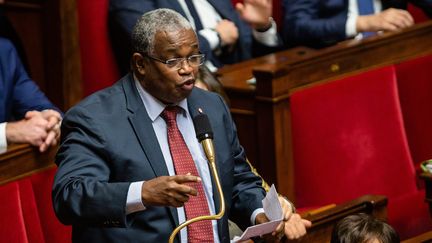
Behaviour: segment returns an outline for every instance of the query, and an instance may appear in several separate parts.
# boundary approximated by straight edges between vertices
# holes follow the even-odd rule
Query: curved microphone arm
[[[194,123],[198,138],[202,146],[208,161],[217,189],[219,195],[220,203],[220,209],[218,214],[212,215],[199,216],[188,220],[184,222],[174,229],[169,238],[169,243],[173,243],[176,235],[180,230],[188,225],[198,221],[205,220],[216,220],[222,218],[225,212],[225,202],[224,197],[217,170],[215,160],[215,155],[214,148],[212,140],[213,136],[207,115],[203,114],[201,110],[200,112],[201,114],[194,118]]]

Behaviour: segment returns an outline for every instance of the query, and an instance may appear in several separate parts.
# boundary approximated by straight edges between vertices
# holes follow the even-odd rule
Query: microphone
[[[196,137],[202,146],[206,156],[218,191],[220,202],[220,207],[219,213],[213,215],[209,215],[199,216],[188,220],[184,222],[174,229],[169,238],[169,243],[173,243],[175,237],[178,232],[183,228],[192,223],[203,220],[214,220],[221,219],[225,212],[225,204],[224,197],[216,167],[215,159],[215,155],[213,143],[213,132],[207,115],[203,113],[202,109],[198,108],[199,113],[200,114],[193,118],[193,121],[196,133]]]
[[[203,113],[201,109],[199,109],[200,114],[196,116],[193,120],[197,139],[201,144],[204,150],[206,156],[210,164],[211,165],[215,163],[215,158],[213,142],[213,134],[211,126],[207,115]]]

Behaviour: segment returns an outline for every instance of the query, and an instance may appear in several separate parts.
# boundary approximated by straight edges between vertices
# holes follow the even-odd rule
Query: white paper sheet
[[[281,222],[283,219],[283,213],[281,205],[278,198],[278,194],[273,184],[269,191],[264,199],[262,200],[263,204],[263,208],[265,213],[267,217],[271,221],[264,223],[249,227],[245,230],[241,236],[235,236],[231,242],[238,242],[245,241],[253,237],[264,235],[273,232]]]

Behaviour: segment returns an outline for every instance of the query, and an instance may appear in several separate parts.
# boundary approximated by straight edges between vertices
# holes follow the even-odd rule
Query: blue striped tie
[[[373,0],[357,0],[359,15],[369,15],[374,14],[374,11]],[[374,32],[362,32],[363,37],[367,37],[377,34]]]

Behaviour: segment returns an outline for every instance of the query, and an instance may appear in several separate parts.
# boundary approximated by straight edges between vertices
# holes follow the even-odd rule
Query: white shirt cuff
[[[220,41],[218,36],[215,30],[207,28],[199,31],[199,34],[205,38],[209,43],[211,50],[215,50],[219,45],[219,41]]]
[[[356,24],[358,15],[349,15],[347,19],[345,28],[346,32],[346,37],[349,38],[356,36],[358,33],[356,29]]]
[[[278,45],[279,44],[279,40],[277,34],[277,27],[275,22],[272,18],[271,21],[271,25],[272,25],[267,31],[261,32],[257,31],[254,29],[252,34],[255,39],[256,40],[262,44],[273,47]]]
[[[0,123],[0,148],[5,148],[7,147],[6,130],[6,126],[7,122],[2,122],[4,123]]]
[[[136,212],[145,210],[146,208],[142,202],[141,196],[142,186],[144,182],[140,181],[141,182],[134,182],[130,184],[127,196],[126,209],[126,215]]]
[[[255,225],[256,216],[261,213],[264,213],[264,209],[263,208],[259,208],[255,210],[252,214],[250,218],[251,222],[251,225]]]

